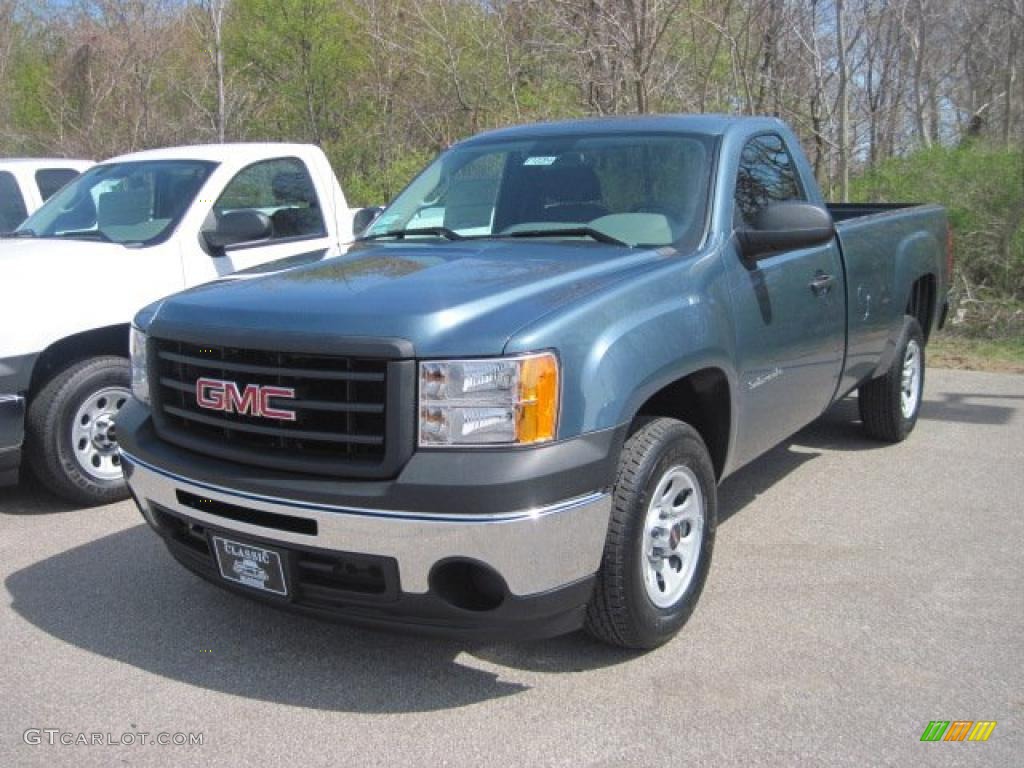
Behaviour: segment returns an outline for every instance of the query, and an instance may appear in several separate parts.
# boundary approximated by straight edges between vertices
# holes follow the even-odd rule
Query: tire
[[[918,418],[923,392],[925,373],[925,345],[922,331],[915,317],[906,316],[904,321],[895,356],[886,374],[863,384],[858,391],[858,405],[863,428],[871,438],[893,443],[902,442],[914,428]]]
[[[120,459],[116,451],[116,433],[112,425],[112,417],[130,395],[130,366],[126,358],[103,356],[78,362],[58,373],[37,393],[29,405],[26,429],[26,449],[29,466],[38,479],[56,494],[76,504],[92,506],[123,500],[128,496],[127,486],[120,472]]]
[[[621,454],[608,533],[593,595],[587,609],[585,627],[593,637],[611,645],[637,649],[652,649],[672,639],[687,621],[696,606],[710,568],[717,520],[717,491],[714,471],[706,446],[697,432],[688,425],[674,419],[658,418],[646,423],[627,439]],[[671,502],[683,514],[664,520],[658,513],[663,499]],[[653,526],[659,528],[660,536],[654,537],[649,533]],[[661,569],[663,576],[659,582],[657,560]]]

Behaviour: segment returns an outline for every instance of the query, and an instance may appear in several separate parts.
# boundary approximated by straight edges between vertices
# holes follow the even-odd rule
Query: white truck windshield
[[[161,241],[172,232],[174,227],[188,209],[215,165],[209,162],[186,160],[163,160],[117,163],[95,166],[60,191],[22,224],[16,232],[16,236],[79,239],[145,245]]]

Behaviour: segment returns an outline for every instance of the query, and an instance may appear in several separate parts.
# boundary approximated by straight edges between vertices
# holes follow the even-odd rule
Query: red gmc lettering
[[[291,421],[296,421],[295,411],[274,407],[270,403],[271,398],[295,398],[294,388],[248,384],[242,389],[234,382],[203,377],[196,380],[196,401],[200,408],[225,412]]]
[[[261,416],[260,407],[261,403],[258,385],[248,384],[241,393],[236,383],[232,382],[224,382],[227,402],[225,410],[230,413],[249,414],[255,416]]]
[[[261,415],[267,418],[273,418],[291,421],[296,421],[296,416],[295,412],[291,410],[274,408],[269,403],[270,398],[287,398],[294,399],[295,395],[294,389],[274,386],[263,386],[260,391],[260,401],[259,406],[261,411]]]
[[[225,396],[224,387],[226,382],[218,380],[205,378],[201,378],[196,381],[196,396],[197,404],[202,408],[222,411],[226,410],[226,405],[227,401]]]

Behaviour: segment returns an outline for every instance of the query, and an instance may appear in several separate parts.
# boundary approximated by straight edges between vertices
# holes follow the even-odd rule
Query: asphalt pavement
[[[211,587],[175,564],[129,503],[84,510],[69,508],[32,484],[0,491],[0,576],[6,593],[0,619],[0,765],[419,766],[658,766],[679,765],[1024,766],[1024,376],[929,370],[921,419],[911,439],[895,447],[874,443],[861,436],[854,400],[845,400],[814,424],[729,479],[720,488],[722,520],[707,588],[696,612],[677,640],[656,651],[639,654],[608,649],[578,634],[547,641],[479,646],[349,628],[281,613]],[[921,734],[931,720],[997,722],[987,742],[921,742]],[[153,745],[159,734],[172,740],[201,735],[202,744]]]

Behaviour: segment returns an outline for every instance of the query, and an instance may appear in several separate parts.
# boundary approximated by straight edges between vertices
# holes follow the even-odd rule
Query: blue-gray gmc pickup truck
[[[132,333],[133,394],[116,422],[128,485],[146,520],[182,565],[227,588],[295,610],[368,624],[493,637],[554,635],[584,626],[600,640],[627,647],[653,647],[670,639],[691,615],[709,571],[717,521],[716,487],[723,478],[813,420],[838,399],[857,389],[862,425],[876,439],[899,442],[914,428],[922,398],[925,344],[946,313],[951,264],[946,216],[938,206],[826,205],[793,133],[775,119],[665,116],[522,126],[478,135],[443,152],[385,209],[348,253],[285,265],[173,296],[138,313]]]

